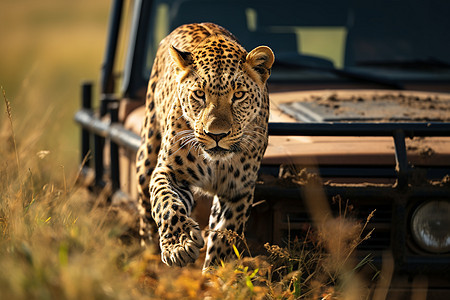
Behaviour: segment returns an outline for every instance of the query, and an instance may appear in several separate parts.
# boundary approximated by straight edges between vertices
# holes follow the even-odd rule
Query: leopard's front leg
[[[209,267],[217,264],[233,255],[232,247],[226,235],[226,231],[230,230],[240,235],[244,232],[246,222],[250,214],[251,208],[253,201],[253,196],[254,188],[241,191],[237,194],[231,197],[215,196],[213,201],[209,223],[210,232],[208,236],[207,249],[203,270],[206,271]]]
[[[154,170],[150,185],[150,192],[152,208],[152,216],[157,224],[160,238],[160,244],[162,261],[168,265],[184,266],[195,261],[199,255],[199,251],[204,245],[204,243],[198,223],[193,220],[190,216],[194,203],[193,197],[189,187],[184,184],[178,182],[173,171],[170,167],[159,167]]]

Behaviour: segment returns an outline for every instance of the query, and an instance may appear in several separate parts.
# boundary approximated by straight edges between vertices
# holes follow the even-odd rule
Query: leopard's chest
[[[196,183],[197,186],[207,192],[218,195],[233,197],[244,188],[253,185],[256,179],[256,173],[250,162],[246,162],[242,163],[242,153],[236,153],[226,159],[206,162],[206,168],[209,168],[210,172],[201,177]]]

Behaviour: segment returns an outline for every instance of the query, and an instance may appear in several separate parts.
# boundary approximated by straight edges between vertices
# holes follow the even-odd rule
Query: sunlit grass
[[[357,266],[350,259],[357,244],[365,239],[361,235],[364,225],[344,218],[331,218],[330,223],[319,226],[307,239],[294,241],[285,248],[267,244],[267,256],[248,257],[248,250],[244,254],[234,247],[235,260],[216,267],[202,275],[201,260],[185,268],[169,268],[162,263],[158,252],[139,248],[137,240],[121,239],[129,228],[117,208],[108,204],[105,195],[94,195],[76,184],[77,173],[67,174],[65,168],[51,160],[51,151],[40,149],[41,124],[35,121],[37,130],[26,130],[32,138],[14,129],[14,109],[5,94],[3,101],[7,118],[3,119],[1,137],[8,142],[0,144],[0,154],[3,159],[0,168],[0,268],[7,272],[0,272],[0,294],[7,299],[154,299],[316,299],[321,296],[330,299],[354,299],[368,294],[367,286],[357,281]],[[224,231],[225,236],[236,245],[239,240],[245,244],[245,238]],[[349,298],[348,290],[355,296]],[[24,119],[21,123],[28,124],[28,120]]]
[[[342,230],[332,233],[335,237],[342,234],[342,255],[349,258],[347,263],[338,267],[332,265],[337,253],[328,250],[326,225],[310,235],[322,242],[297,241],[285,248],[267,244],[267,256],[249,257],[235,250],[235,261],[223,264],[204,275],[201,270],[201,261],[182,269],[168,267],[162,264],[158,253],[151,248],[144,250],[137,246],[137,241],[121,239],[128,229],[127,214],[107,204],[105,195],[94,195],[76,184],[78,167],[78,130],[72,120],[74,112],[79,108],[79,82],[84,79],[98,79],[104,48],[109,1],[23,1],[0,1],[0,40],[0,82],[2,86],[0,124],[0,254],[0,299],[256,299],[337,298],[350,288],[342,284],[343,280],[354,273],[352,260],[353,244],[357,243],[360,225],[332,219]],[[365,291],[352,294],[363,295]],[[236,240],[242,237],[229,236]]]

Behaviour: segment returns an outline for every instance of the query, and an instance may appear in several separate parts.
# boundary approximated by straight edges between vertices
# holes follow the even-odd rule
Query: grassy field
[[[50,150],[50,160],[56,161],[65,166],[66,170],[73,173],[76,169],[78,132],[73,121],[73,114],[80,104],[80,82],[85,79],[98,80],[104,49],[110,1],[57,1],[45,0],[41,1],[23,0],[18,1],[0,0],[0,83],[11,103],[16,130],[19,135],[26,134],[30,128],[40,129],[41,135],[38,142],[44,150]],[[4,119],[6,114],[1,114],[0,118]]]
[[[103,194],[95,198],[83,188],[76,185],[77,176],[68,174],[64,167],[52,159],[51,150],[42,150],[39,140],[46,135],[46,123],[23,132],[16,131],[17,120],[7,97],[3,93],[3,102],[6,113],[2,123],[0,151],[1,162],[0,171],[0,270],[0,299],[218,299],[333,299],[364,299],[369,292],[369,284],[360,280],[357,272],[362,265],[370,265],[370,261],[353,262],[352,250],[367,237],[360,236],[365,226],[344,218],[326,218],[306,242],[298,241],[285,248],[266,244],[267,256],[245,257],[236,250],[235,261],[223,264],[204,276],[201,271],[201,260],[185,268],[169,268],[162,263],[154,245],[145,250],[138,246],[137,239],[125,239],[132,216],[106,204]]]
[[[0,270],[0,299],[221,299],[336,299],[364,299],[369,292],[368,284],[361,281],[357,273],[359,266],[353,259],[352,253],[358,244],[368,237],[360,237],[364,226],[344,218],[330,219],[312,233],[308,242],[298,241],[286,248],[266,244],[267,256],[245,257],[236,250],[234,262],[223,264],[204,276],[201,271],[201,261],[185,268],[169,268],[162,263],[154,245],[145,250],[138,246],[138,240],[123,239],[127,232],[130,216],[122,213],[115,208],[107,205],[104,197],[93,198],[85,189],[76,185],[76,176],[68,176],[64,167],[51,162],[51,154],[46,150],[41,150],[36,142],[40,136],[37,132],[30,136],[17,134],[14,129],[14,119],[8,99],[3,97],[7,117],[2,124],[1,136],[5,142],[0,145],[1,164],[0,171]],[[359,265],[370,264],[369,261],[360,261]]]
[[[300,241],[285,249],[267,244],[267,256],[242,258],[240,253],[236,252],[236,261],[222,265],[208,275],[201,275],[201,262],[183,269],[169,268],[162,264],[156,251],[140,249],[135,242],[125,243],[121,238],[128,228],[119,211],[105,205],[105,197],[94,198],[76,184],[78,166],[78,131],[73,122],[73,114],[79,106],[79,83],[85,79],[98,79],[103,54],[110,1],[0,0],[0,76],[2,112],[0,119],[0,267],[0,299],[263,299],[332,298],[359,299],[368,293],[367,284],[359,281],[351,254],[357,244],[365,238],[360,236],[362,225],[342,219],[333,219],[317,232],[311,234],[315,239],[313,250],[307,250],[306,244]]]

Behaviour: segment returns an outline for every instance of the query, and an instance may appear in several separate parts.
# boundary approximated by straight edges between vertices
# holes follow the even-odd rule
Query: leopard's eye
[[[238,91],[234,93],[233,97],[233,101],[239,100],[243,98],[244,98],[245,94],[245,92],[243,91]]]
[[[193,93],[194,97],[199,100],[204,100],[205,96],[205,92],[201,90],[194,90]]]

